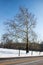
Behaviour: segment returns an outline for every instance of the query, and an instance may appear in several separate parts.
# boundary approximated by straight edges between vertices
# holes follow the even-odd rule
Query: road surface
[[[5,60],[0,60],[0,65],[43,65],[43,57],[26,57],[24,58],[17,58],[13,59],[15,58],[11,59],[5,59],[7,60],[3,59]]]

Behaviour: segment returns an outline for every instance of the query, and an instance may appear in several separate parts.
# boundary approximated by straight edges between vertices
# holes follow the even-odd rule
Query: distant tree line
[[[12,49],[25,50],[26,50],[26,43],[15,43],[10,41],[5,44],[1,43],[0,46],[0,48],[5,48]],[[31,51],[41,51],[39,52],[43,51],[43,42],[42,44],[36,43],[29,43],[28,46],[28,50]]]

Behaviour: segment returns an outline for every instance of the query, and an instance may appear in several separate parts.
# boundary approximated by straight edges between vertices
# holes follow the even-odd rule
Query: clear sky
[[[19,9],[20,6],[24,6],[28,8],[31,13],[34,14],[37,19],[37,25],[35,29],[35,31],[39,37],[39,38],[43,40],[43,0],[0,0],[0,40],[2,35],[5,31],[4,28],[5,28],[3,24],[3,22],[7,20],[8,19],[10,19],[14,17],[14,15],[16,15],[18,13]]]

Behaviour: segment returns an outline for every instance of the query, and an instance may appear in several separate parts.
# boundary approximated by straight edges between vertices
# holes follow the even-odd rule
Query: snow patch
[[[18,56],[19,55],[19,50],[15,50],[15,49],[5,49],[5,48],[0,48],[0,58],[4,58],[4,57],[20,57]],[[39,52],[33,51],[33,52],[32,51],[29,51],[29,53],[26,54],[26,51],[23,50],[20,50],[20,56],[40,56],[43,55],[43,52],[40,53],[40,55],[39,55]],[[33,54],[32,53],[33,53]],[[31,54],[32,54],[32,55]]]

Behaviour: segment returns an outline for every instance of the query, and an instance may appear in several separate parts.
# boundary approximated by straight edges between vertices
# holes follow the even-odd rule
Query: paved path
[[[37,61],[25,62],[27,63],[16,64],[17,65],[43,65],[43,60],[37,60]],[[14,65],[14,64],[13,63],[13,65]]]
[[[28,58],[24,58],[12,59],[8,60],[10,59],[6,60],[0,60],[0,65],[43,65],[43,57],[33,57],[35,58],[31,57],[33,58],[29,57]]]

